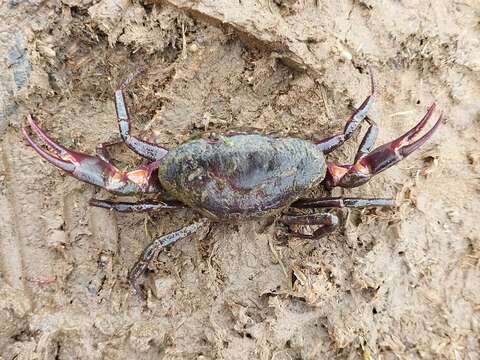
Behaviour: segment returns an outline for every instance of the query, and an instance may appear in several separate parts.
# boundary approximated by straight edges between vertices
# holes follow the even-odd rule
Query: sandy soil
[[[480,4],[476,1],[302,1],[150,0],[140,3],[127,0],[66,0],[62,1],[6,0],[0,4],[0,272],[0,359],[479,359],[480,309],[480,150]],[[341,130],[353,107],[363,101],[369,90],[367,64],[374,67],[379,97],[371,116],[381,127],[379,143],[388,141],[411,127],[435,99],[446,117],[436,136],[414,155],[360,188],[349,190],[334,189],[334,195],[395,197],[400,205],[396,209],[341,211],[342,229],[318,242],[276,237],[274,229],[257,222],[216,226],[181,242],[159,255],[147,277],[148,300],[145,304],[132,296],[125,279],[129,268],[151,238],[192,222],[192,212],[121,215],[86,206],[91,195],[106,198],[110,195],[64,175],[40,159],[22,140],[20,129],[28,112],[34,112],[51,135],[66,145],[92,154],[97,143],[117,138],[113,91],[123,79],[140,68],[146,70],[128,87],[136,134],[170,147],[204,132],[250,127],[313,139]],[[141,161],[120,145],[112,151],[120,167],[131,166]],[[330,157],[348,162],[354,154],[359,135]]]

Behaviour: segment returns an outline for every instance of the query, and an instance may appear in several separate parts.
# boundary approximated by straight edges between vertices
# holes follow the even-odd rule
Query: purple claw
[[[361,185],[366,182],[373,176],[387,169],[400,161],[409,155],[421,146],[430,138],[440,125],[443,114],[441,114],[436,122],[431,129],[414,142],[414,137],[422,130],[432,115],[436,105],[432,103],[427,112],[417,125],[398,138],[386,144],[379,146],[371,152],[363,155],[352,165],[339,165],[329,162],[326,180],[326,185],[329,187],[339,186],[344,187],[355,187]]]
[[[32,139],[25,128],[22,128],[22,132],[26,140],[39,155],[43,158],[57,167],[67,172],[71,173],[75,170],[75,166],[69,162],[61,160],[61,159],[53,155],[36,144]]]
[[[156,176],[151,176],[154,172],[154,167],[158,166],[158,162],[146,165],[129,172],[122,172],[114,166],[97,157],[85,154],[68,149],[58,144],[54,141],[40,128],[31,115],[29,115],[28,120],[30,127],[50,150],[45,149],[34,141],[27,131],[27,128],[22,128],[22,132],[26,140],[39,155],[52,164],[76,178],[83,181],[106,189],[107,190],[119,193],[126,194],[138,192],[155,192],[159,191],[159,185]]]

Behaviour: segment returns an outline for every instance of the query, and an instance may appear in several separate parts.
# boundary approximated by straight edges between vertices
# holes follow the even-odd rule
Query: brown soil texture
[[[264,0],[99,0],[5,0],[0,3],[0,323],[0,359],[480,359],[480,307],[480,5],[478,1]],[[144,281],[149,298],[144,302],[133,296],[126,280],[127,272],[151,238],[193,222],[193,211],[121,214],[87,206],[90,197],[118,198],[67,176],[42,160],[24,141],[20,132],[28,113],[35,114],[44,128],[62,144],[92,154],[97,143],[119,138],[112,92],[131,74],[139,72],[127,90],[136,135],[171,148],[197,135],[249,128],[315,140],[341,131],[352,110],[369,94],[368,65],[374,69],[378,97],[370,116],[381,128],[378,143],[388,142],[414,125],[434,100],[445,117],[432,140],[404,161],[356,189],[333,189],[333,195],[395,197],[399,205],[391,209],[338,210],[343,223],[339,230],[318,241],[282,237],[275,228],[261,221],[215,225],[159,253]],[[121,144],[110,151],[120,168],[130,168],[142,161]],[[350,162],[361,138],[360,133],[328,158]],[[319,189],[310,196],[326,193]]]

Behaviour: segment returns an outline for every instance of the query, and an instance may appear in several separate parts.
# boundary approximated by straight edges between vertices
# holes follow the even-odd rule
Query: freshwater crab
[[[200,220],[171,233],[156,238],[147,246],[129,273],[128,279],[136,294],[141,294],[139,279],[160,249],[192,234],[207,222],[236,221],[249,218],[274,217],[281,223],[288,225],[318,225],[318,229],[311,234],[291,232],[292,236],[314,239],[331,232],[338,224],[337,216],[330,213],[319,213],[296,215],[281,213],[288,208],[307,209],[378,206],[393,206],[394,200],[379,198],[350,198],[330,197],[309,199],[302,197],[311,189],[321,184],[329,188],[337,186],[351,188],[364,184],[373,176],[395,164],[413,152],[430,138],[441,122],[442,114],[431,129],[415,141],[414,139],[428,122],[435,108],[434,102],[419,123],[399,138],[372,150],[379,128],[366,115],[374,100],[374,82],[371,74],[371,93],[351,116],[342,132],[319,141],[313,142],[296,138],[254,134],[237,134],[221,136],[215,138],[190,140],[171,150],[142,140],[130,134],[130,120],[122,89],[115,91],[115,102],[121,140],[133,151],[149,161],[131,171],[122,171],[112,164],[105,149],[113,143],[105,143],[97,146],[97,157],[70,150],[56,143],[38,126],[32,115],[28,115],[29,126],[46,148],[33,140],[26,127],[22,129],[23,135],[34,150],[47,161],[78,179],[121,195],[140,193],[161,193],[164,201],[115,202],[91,198],[90,205],[123,212],[192,208],[202,216]],[[351,137],[364,120],[369,124],[352,164],[339,164],[325,159],[325,155],[331,152]]]

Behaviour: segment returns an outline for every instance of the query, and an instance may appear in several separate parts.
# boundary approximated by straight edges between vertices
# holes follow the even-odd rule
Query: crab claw
[[[371,177],[387,169],[400,161],[409,155],[421,146],[430,138],[440,125],[443,113],[441,114],[432,128],[421,137],[414,141],[415,136],[423,129],[432,115],[435,108],[435,102],[428,108],[427,112],[417,125],[398,138],[386,144],[380,146],[369,153],[362,156],[352,165],[339,165],[329,162],[328,167],[326,181],[326,185],[329,187],[339,186],[349,188],[361,185],[368,181]]]
[[[97,157],[74,151],[66,148],[58,144],[54,141],[40,128],[31,115],[28,115],[28,122],[30,127],[49,149],[45,149],[34,141],[28,132],[26,127],[22,128],[22,132],[26,140],[37,153],[46,160],[58,168],[65,171],[70,175],[80,180],[106,189],[113,192],[125,194],[140,192],[146,192],[157,191],[158,185],[155,176],[151,176],[153,172],[147,167],[141,167],[133,171],[125,173],[121,171],[111,164]]]

